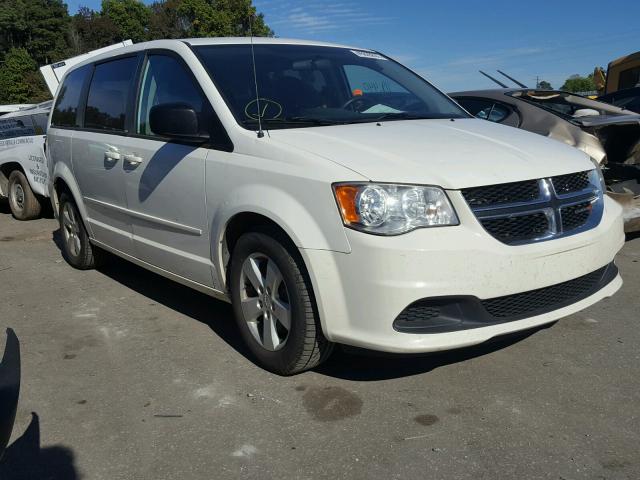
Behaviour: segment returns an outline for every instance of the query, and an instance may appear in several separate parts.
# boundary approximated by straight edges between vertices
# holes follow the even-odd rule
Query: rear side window
[[[84,128],[88,128],[115,131],[124,131],[127,106],[127,98],[132,86],[137,64],[137,57],[129,57],[103,63],[96,65],[89,89],[85,114]]]
[[[640,67],[634,67],[621,72],[619,78],[619,83],[618,88],[621,89],[632,88],[640,85]]]
[[[86,77],[90,70],[90,66],[85,66],[73,71],[67,75],[57,97],[55,106],[52,115],[52,126],[59,127],[78,127],[77,117],[82,89]]]
[[[0,139],[7,139],[35,135],[33,124],[30,116],[23,116],[21,117],[12,117],[4,119],[0,119]]]
[[[509,116],[510,111],[502,105],[493,101],[473,98],[457,98],[458,103],[464,107],[468,111],[478,118],[487,120],[498,123],[501,122]]]

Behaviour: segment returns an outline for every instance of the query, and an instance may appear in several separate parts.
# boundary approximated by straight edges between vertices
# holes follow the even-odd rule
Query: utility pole
[[[536,89],[538,89],[540,84],[539,80],[539,76],[536,76]]]

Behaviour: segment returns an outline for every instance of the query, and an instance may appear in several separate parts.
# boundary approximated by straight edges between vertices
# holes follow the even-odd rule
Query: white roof
[[[33,104],[13,104],[11,105],[0,105],[0,115],[4,113],[18,111],[22,109],[27,108],[33,107]]]
[[[264,44],[278,44],[297,45],[320,46],[344,48],[356,48],[352,46],[316,41],[298,39],[263,37],[253,37],[253,42],[255,45]],[[236,44],[243,45],[251,43],[251,37],[217,37],[213,38],[196,38],[179,40],[194,46],[205,45],[219,45]],[[358,50],[369,50],[367,49],[357,48]]]
[[[21,117],[27,115],[39,114],[42,113],[49,114],[52,104],[51,100],[39,104],[30,106],[23,108],[18,111],[14,111],[1,116],[3,120],[8,118],[17,117]]]
[[[106,60],[112,57],[124,54],[158,48],[169,48],[177,44],[184,45],[198,46],[211,45],[247,45],[251,43],[251,37],[211,37],[207,38],[177,39],[156,40],[134,44],[109,51],[92,57],[77,64],[70,68],[67,72],[90,63]],[[266,37],[253,37],[253,42],[255,45],[266,44],[275,45],[279,44],[288,45],[303,45],[342,48],[354,49],[364,51],[374,51],[369,49],[317,41]]]

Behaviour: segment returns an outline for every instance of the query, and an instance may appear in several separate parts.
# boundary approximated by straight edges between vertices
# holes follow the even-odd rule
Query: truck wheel
[[[41,212],[41,205],[38,199],[33,192],[24,174],[20,170],[15,170],[9,175],[8,190],[8,194],[10,208],[13,215],[16,219],[22,221],[35,219],[39,217]]]
[[[104,257],[104,252],[95,247],[90,243],[88,234],[74,200],[70,195],[64,193],[60,196],[59,211],[59,222],[62,241],[62,254],[66,261],[73,267],[77,269],[84,270],[92,269],[101,264]]]
[[[266,369],[281,375],[291,375],[317,366],[330,355],[333,345],[323,336],[310,283],[302,261],[293,249],[287,248],[288,242],[276,231],[246,233],[240,237],[232,253],[230,277],[230,287],[235,317],[243,339],[260,365]]]

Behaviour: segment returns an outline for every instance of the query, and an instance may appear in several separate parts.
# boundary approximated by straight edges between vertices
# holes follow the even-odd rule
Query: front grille
[[[487,231],[500,241],[507,243],[520,240],[538,237],[547,233],[549,229],[549,223],[546,215],[541,211],[536,213],[528,214],[511,217],[502,217],[483,220],[482,224]]]
[[[596,271],[575,279],[548,287],[538,289],[516,294],[481,301],[482,305],[491,316],[498,318],[524,317],[539,311],[550,311],[579,300],[595,288],[600,282],[607,267],[604,267]]]
[[[579,172],[571,174],[552,177],[552,181],[555,191],[559,195],[563,195],[583,190],[589,186],[589,172]]]
[[[518,203],[529,202],[537,199],[540,194],[539,188],[537,180],[525,181],[471,188],[463,190],[463,194],[468,204],[472,207],[481,207],[491,205],[497,205],[509,203]]]
[[[591,202],[584,202],[579,204],[565,207],[560,210],[561,214],[562,224],[564,231],[570,231],[581,227],[586,223],[591,213],[592,207]]]
[[[590,172],[578,172],[570,174],[547,178],[463,189],[461,193],[486,231],[498,240],[509,245],[516,245],[546,240],[576,233],[595,227],[600,221],[603,210],[603,203],[599,180]]]

